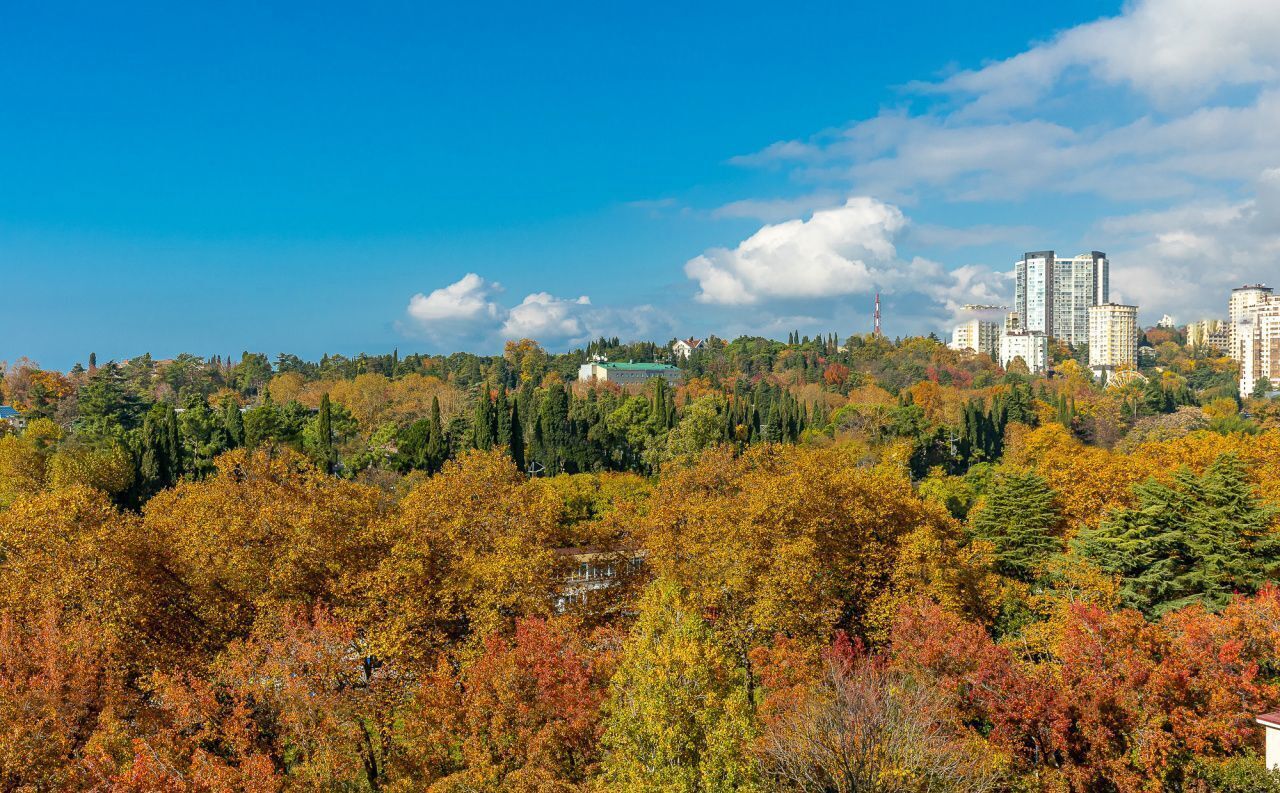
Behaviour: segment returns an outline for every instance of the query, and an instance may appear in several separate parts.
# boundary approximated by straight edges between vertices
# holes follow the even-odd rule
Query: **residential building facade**
[[[1240,335],[1238,328],[1242,323],[1248,324],[1259,306],[1269,302],[1274,298],[1273,289],[1262,284],[1244,285],[1233,289],[1229,299],[1228,312],[1228,356],[1241,361],[1242,351]]]
[[[1256,722],[1264,727],[1265,732],[1264,745],[1264,761],[1266,769],[1275,770],[1280,770],[1280,712],[1274,712],[1256,716]]]
[[[1109,301],[1109,261],[1105,253],[1098,251],[1060,258],[1050,250],[1026,253],[1015,265],[1015,310],[1021,315],[1026,330],[1039,331],[1074,345],[1085,343],[1088,338],[1088,307]]]
[[[6,424],[15,430],[22,430],[25,426],[25,420],[21,413],[12,406],[4,405],[0,405],[0,423]]]
[[[1206,319],[1195,322],[1189,323],[1186,329],[1186,342],[1188,346],[1212,350],[1222,353],[1228,353],[1230,343],[1228,327],[1227,323],[1219,319]]]
[[[677,339],[672,345],[672,353],[679,358],[688,359],[694,351],[705,348],[705,340],[691,337],[687,339]]]
[[[953,329],[952,338],[948,346],[953,350],[962,351],[966,350],[986,354],[995,359],[999,353],[1000,325],[996,322],[974,317],[957,325]]]
[[[1089,346],[1089,365],[1095,376],[1104,384],[1112,378],[1117,371],[1137,369],[1138,347],[1138,306],[1103,303],[1088,308],[1089,330],[1087,341]]]
[[[1049,337],[1041,331],[1019,329],[1015,326],[1012,330],[1006,324],[1006,328],[1000,337],[999,359],[1001,366],[1007,369],[1017,359],[1021,358],[1031,374],[1043,374],[1049,371]]]
[[[599,596],[601,591],[615,587],[628,577],[637,574],[643,566],[644,551],[621,549],[609,550],[589,546],[557,549],[556,553],[566,571],[557,594],[555,605],[558,612],[563,612],[576,604],[584,604]]]
[[[1260,381],[1266,380],[1269,391],[1280,385],[1280,298],[1273,297],[1255,307],[1254,311],[1235,328],[1238,345],[1237,359],[1240,363],[1240,379],[1239,390],[1242,397],[1251,396]]]
[[[1054,251],[1027,252],[1015,265],[1015,296],[1014,311],[1020,316],[1024,329],[1041,332],[1050,335],[1053,331],[1053,290]]]

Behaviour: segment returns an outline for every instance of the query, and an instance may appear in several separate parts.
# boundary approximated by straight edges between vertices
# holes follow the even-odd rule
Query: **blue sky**
[[[558,349],[602,333],[629,338],[866,330],[872,293],[884,292],[889,334],[941,331],[960,302],[1007,298],[1005,273],[1022,249],[1109,250],[1120,296],[1143,304],[1145,319],[1217,313],[1232,280],[1280,280],[1280,152],[1273,143],[1280,114],[1280,3],[1239,0],[1212,11],[1188,0],[1147,0],[1135,3],[781,4],[460,4],[384,3],[354,16],[350,4],[15,4],[0,29],[0,361],[26,355],[50,366],[136,355],[344,352],[498,350],[504,337],[529,334]]]

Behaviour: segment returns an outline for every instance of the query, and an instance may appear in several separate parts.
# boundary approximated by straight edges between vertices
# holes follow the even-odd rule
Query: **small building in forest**
[[[679,385],[683,372],[677,367],[661,363],[609,362],[589,362],[581,365],[578,380],[586,382],[593,380],[614,383],[622,386],[633,385],[642,385],[655,377],[660,377],[672,386]]]
[[[695,351],[704,349],[705,345],[705,340],[692,337],[685,339],[677,339],[672,345],[672,351],[674,355],[687,360]]]
[[[5,405],[0,405],[0,423],[5,423],[15,430],[20,430],[24,428],[25,424],[25,420],[21,413],[11,406]]]
[[[1280,769],[1280,711],[1264,714],[1256,717],[1256,722],[1265,728],[1265,764],[1268,769]]]
[[[639,573],[643,565],[644,555],[642,551],[627,549],[605,549],[597,547],[570,547],[555,550],[566,571],[554,606],[558,612],[563,612],[576,605],[585,604],[602,590],[613,588]]]

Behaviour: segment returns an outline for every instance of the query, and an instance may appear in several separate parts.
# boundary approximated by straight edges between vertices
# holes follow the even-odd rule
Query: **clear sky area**
[[[866,332],[876,291],[883,294],[887,335],[945,331],[960,304],[1011,301],[1010,267],[1024,250],[1108,251],[1116,297],[1141,304],[1144,323],[1171,312],[1180,322],[1225,313],[1226,290],[1245,281],[1280,281],[1280,2],[1148,0],[1130,3],[892,3],[433,4],[429,3],[10,3],[0,30],[0,360],[28,356],[50,367],[143,354],[320,353],[498,351],[506,338],[529,336],[562,350],[601,334],[664,341],[674,336]]]

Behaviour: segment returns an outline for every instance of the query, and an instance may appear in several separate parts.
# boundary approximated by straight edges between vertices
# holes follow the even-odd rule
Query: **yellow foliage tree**
[[[1151,472],[1146,468],[1135,464],[1135,460],[1100,448],[1083,444],[1059,424],[1053,423],[1025,432],[1011,434],[1006,449],[1004,464],[1017,468],[1036,470],[1060,496],[1061,513],[1071,533],[1081,526],[1096,524],[1112,509],[1132,503],[1131,485],[1144,480]]]
[[[86,622],[130,649],[130,657],[139,669],[168,653],[184,634],[184,626],[170,617],[171,607],[178,607],[171,584],[157,564],[156,549],[135,516],[117,511],[103,492],[83,486],[72,486],[21,499],[0,515],[0,609],[29,626],[50,611],[74,622]]]
[[[33,494],[44,488],[48,473],[48,461],[63,433],[62,428],[49,419],[42,418],[32,421],[21,435],[5,435],[0,438],[0,507],[7,505],[22,495]]]
[[[59,449],[48,461],[48,480],[51,488],[63,488],[76,485],[92,487],[112,495],[123,493],[133,481],[134,471],[133,463],[127,451],[117,444],[98,448],[75,445]]]
[[[503,452],[474,452],[467,454],[412,491],[385,528],[391,551],[368,580],[364,617],[378,653],[419,665],[428,664],[458,641],[473,649],[483,637],[508,627],[517,616],[550,614],[565,566],[552,548],[562,510],[561,501],[548,488],[529,482]]]
[[[696,466],[669,471],[650,501],[641,531],[655,575],[676,582],[713,620],[743,663],[750,648],[781,632],[821,645],[840,627],[864,633],[878,621],[877,602],[889,597],[901,539],[919,527],[951,521],[943,509],[916,498],[908,480],[885,468],[859,468],[849,448],[811,449],[770,445],[754,447],[738,457],[726,448],[708,451]]]
[[[284,372],[274,376],[267,386],[272,399],[275,403],[282,405],[298,399],[305,384],[305,378],[300,372]]]
[[[217,474],[203,481],[183,483],[150,499],[144,511],[144,526],[164,548],[166,564],[190,590],[194,614],[212,649],[247,633],[261,605],[274,604],[347,603],[355,581],[375,567],[384,547],[376,528],[384,509],[379,490],[324,475],[302,456],[292,452],[274,455],[236,450],[217,458]]]

